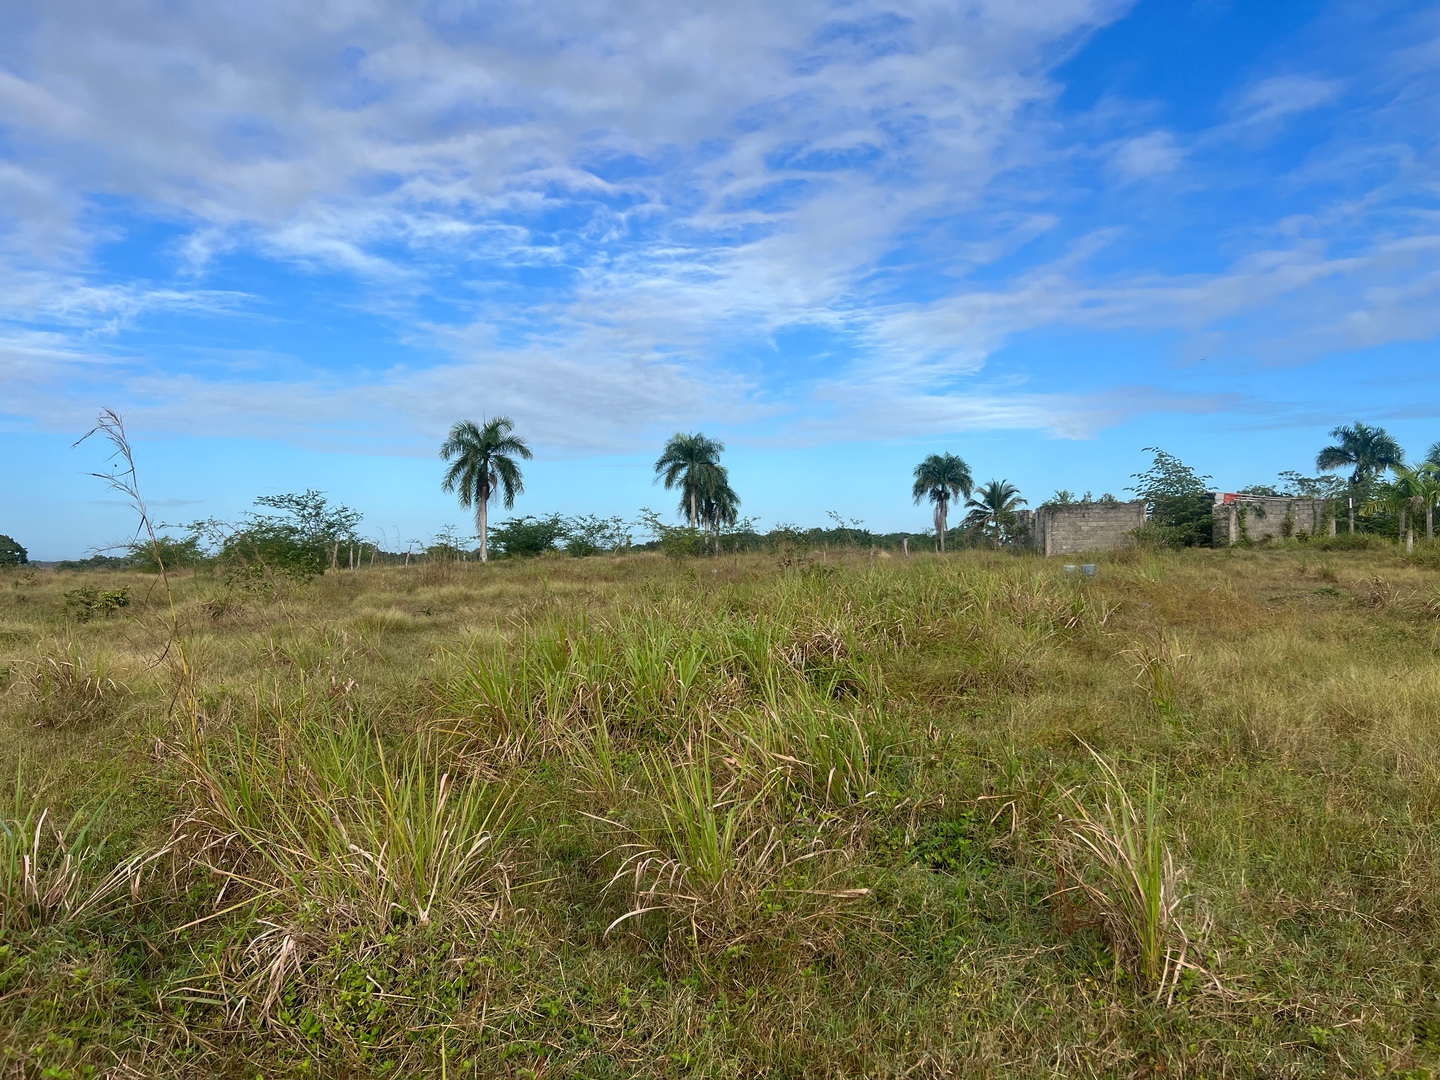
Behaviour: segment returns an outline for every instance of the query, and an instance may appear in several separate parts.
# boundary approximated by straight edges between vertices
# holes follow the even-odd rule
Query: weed
[[[1176,709],[1179,693],[1190,656],[1181,650],[1178,642],[1173,637],[1161,635],[1152,643],[1137,643],[1124,651],[1136,672],[1136,681],[1148,695],[1151,703],[1162,717],[1172,717]]]
[[[1153,772],[1137,807],[1111,764],[1095,754],[1103,775],[1096,785],[1100,804],[1092,807],[1071,791],[1065,797],[1068,813],[1061,814],[1055,852],[1063,889],[1077,889],[1096,911],[1119,961],[1126,961],[1139,982],[1159,998],[1174,989],[1186,965],[1191,942],[1178,913],[1185,898],[1179,891],[1180,881],[1165,836],[1158,780]]]
[[[45,657],[31,664],[25,675],[30,689],[30,716],[37,726],[63,728],[92,722],[108,717],[118,699],[127,693],[111,675],[111,664],[102,652],[87,655],[71,644],[63,658]]]

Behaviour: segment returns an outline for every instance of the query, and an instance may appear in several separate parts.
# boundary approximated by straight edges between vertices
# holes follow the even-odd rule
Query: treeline
[[[301,580],[333,571],[382,566],[461,563],[481,560],[479,539],[447,527],[428,539],[410,541],[402,551],[359,533],[360,512],[331,502],[323,492],[308,490],[302,493],[260,497],[254,509],[235,522],[206,519],[166,529],[154,542],[137,540],[122,551],[56,563],[57,571],[205,569],[258,583],[282,578]],[[875,533],[832,512],[833,524],[825,528],[782,524],[761,532],[750,519],[739,519],[720,529],[669,525],[654,511],[643,510],[637,518],[553,514],[516,516],[489,527],[488,558],[507,559],[565,556],[582,557],[630,552],[658,552],[677,557],[750,552],[784,553],[829,549],[925,550],[934,546],[934,535],[911,532]]]

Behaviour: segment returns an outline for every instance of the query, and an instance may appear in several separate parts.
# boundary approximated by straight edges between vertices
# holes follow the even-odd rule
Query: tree
[[[265,506],[290,515],[288,527],[293,527],[304,543],[317,543],[328,547],[330,569],[338,569],[338,553],[340,544],[356,540],[356,528],[363,515],[359,512],[342,505],[331,506],[323,493],[308,488],[304,493],[262,496],[255,500],[256,505]],[[252,515],[253,522],[266,520]]]
[[[702,501],[707,490],[717,491],[723,486],[728,488],[728,475],[718,461],[724,450],[724,443],[709,438],[698,432],[688,434],[676,432],[668,441],[654,468],[657,483],[662,481],[667,491],[679,487],[681,495],[678,512],[685,518],[691,528],[700,528],[702,521]]]
[[[8,567],[24,565],[28,563],[28,551],[11,537],[0,533],[0,567]]]
[[[718,554],[720,534],[723,528],[735,525],[739,519],[740,499],[729,483],[727,470],[719,465],[707,472],[699,500],[700,522],[712,533],[715,550]]]
[[[945,550],[950,500],[970,496],[974,486],[970,467],[959,457],[949,453],[928,455],[915,469],[912,495],[917,505],[927,498],[935,505],[934,517],[940,552]]]
[[[1437,443],[1432,444],[1427,453],[1425,463],[1440,466],[1440,441],[1435,442]]]
[[[190,523],[189,549],[199,555],[203,548],[218,549],[220,562],[229,573],[273,581],[277,575],[299,580],[325,573],[326,566],[336,567],[339,544],[355,539],[355,529],[362,517],[361,513],[343,505],[331,505],[324,493],[310,489],[302,493],[262,496],[254,500],[256,505],[279,511],[273,514],[249,512],[238,526],[212,519]],[[159,551],[160,537],[153,542]]]
[[[1319,470],[1330,472],[1353,466],[1349,488],[1348,512],[1349,532],[1353,534],[1355,530],[1354,504],[1379,474],[1403,464],[1403,453],[1398,443],[1383,428],[1372,427],[1358,421],[1352,425],[1335,427],[1329,434],[1337,443],[1325,447],[1317,456],[1316,465]]]
[[[1146,503],[1149,528],[1164,544],[1183,547],[1206,546],[1212,543],[1213,501],[1207,483],[1211,477],[1197,473],[1174,456],[1156,447],[1145,447],[1145,451],[1154,455],[1153,465],[1143,472],[1131,475],[1138,483],[1130,487]]]
[[[508,520],[495,527],[492,538],[505,558],[520,557],[534,557],[556,549],[556,542],[566,537],[566,526],[558,513],[543,517],[526,516]]]
[[[1424,462],[1411,466],[1396,466],[1394,483],[1382,485],[1376,501],[1387,508],[1398,511],[1400,519],[1399,533],[1408,550],[1413,550],[1413,522],[1421,513],[1425,517],[1427,542],[1434,539],[1434,509],[1440,498],[1440,466]],[[1405,520],[1408,513],[1411,527],[1406,529]]]
[[[523,492],[522,475],[515,458],[532,459],[533,455],[524,441],[512,434],[514,425],[510,417],[496,417],[479,426],[472,421],[461,421],[454,424],[440,450],[441,458],[453,462],[443,478],[442,489],[447,492],[458,492],[461,508],[474,508],[477,534],[480,540],[480,561],[488,562],[488,502],[499,490],[506,510],[513,508],[516,495]]]
[[[974,497],[969,498],[965,506],[971,510],[966,519],[966,526],[989,534],[993,545],[999,546],[1004,528],[1015,520],[1015,511],[1027,501],[1019,496],[1019,489],[1006,480],[992,480],[976,489]]]
[[[1417,501],[1425,516],[1427,542],[1434,541],[1434,514],[1437,503],[1440,503],[1440,463],[1428,460],[1415,467],[1412,483]]]

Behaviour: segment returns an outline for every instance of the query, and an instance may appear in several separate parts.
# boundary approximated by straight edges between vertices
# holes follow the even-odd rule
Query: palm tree
[[[1430,447],[1425,460],[1425,464],[1431,464],[1440,467],[1440,441],[1438,441]]]
[[[1011,518],[1018,507],[1026,504],[1027,500],[1019,497],[1019,489],[1006,480],[992,480],[976,489],[975,497],[968,499],[966,506],[971,511],[965,520],[970,527],[989,532],[995,546],[999,546],[1002,522]]]
[[[740,499],[729,483],[727,470],[718,465],[712,470],[708,471],[705,485],[699,500],[700,521],[713,533],[714,550],[718,553],[720,534],[723,527],[732,526],[739,520]]]
[[[1434,540],[1434,515],[1436,506],[1440,501],[1440,463],[1427,460],[1414,469],[1416,475],[1413,484],[1417,497],[1425,515],[1426,527],[1426,539],[1429,543]]]
[[[973,489],[973,478],[969,467],[960,457],[947,453],[929,455],[915,468],[912,494],[916,504],[927,498],[935,505],[934,517],[940,550],[944,552],[950,500],[970,496]]]
[[[677,433],[669,439],[654,468],[657,482],[663,480],[665,489],[669,490],[678,486],[681,492],[679,513],[686,518],[691,528],[698,528],[702,522],[701,501],[707,488],[717,490],[722,486],[728,487],[727,473],[719,463],[719,455],[724,451],[724,444],[697,432],[692,434]]]
[[[1370,489],[1366,503],[1367,509],[1387,512],[1395,515],[1397,520],[1397,535],[1402,544],[1406,537],[1406,523],[1407,513],[1412,505],[1413,494],[1404,476],[1400,475],[1394,480],[1373,485]]]
[[[1393,500],[1400,512],[1400,533],[1408,551],[1413,550],[1413,520],[1423,513],[1426,524],[1426,539],[1431,542],[1434,538],[1434,509],[1440,498],[1440,466],[1427,462],[1414,465],[1395,467],[1396,477],[1394,484],[1387,486],[1392,489]],[[1405,519],[1408,512],[1412,527],[1406,530]]]
[[[474,507],[481,562],[488,562],[488,503],[497,490],[502,491],[504,507],[513,508],[516,495],[524,491],[522,477],[515,456],[528,460],[534,456],[523,440],[513,435],[513,421],[507,417],[497,417],[477,426],[472,420],[454,423],[440,451],[442,458],[453,462],[445,475],[442,486],[444,491],[458,491],[461,507]]]
[[[1338,426],[1330,432],[1331,437],[1337,440],[1336,444],[1324,448],[1317,456],[1317,468],[1327,472],[1353,466],[1350,482],[1349,515],[1349,532],[1354,533],[1354,500],[1364,486],[1385,470],[1394,468],[1403,464],[1403,453],[1396,440],[1387,433],[1384,428],[1372,427],[1358,421],[1350,426]]]

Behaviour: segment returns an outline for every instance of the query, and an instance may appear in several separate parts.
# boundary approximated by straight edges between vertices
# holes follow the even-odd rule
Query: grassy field
[[[1170,1076],[1429,1076],[1440,1061],[1440,665],[1440,559],[1290,549],[1117,555],[1080,580],[1052,561],[980,553],[871,560],[865,554],[672,560],[644,555],[344,572],[276,593],[236,591],[209,575],[174,580],[174,610],[153,576],[12,573],[0,577],[0,765],[6,777],[0,850],[0,1074],[32,1077],[186,1075],[708,1077]]]

